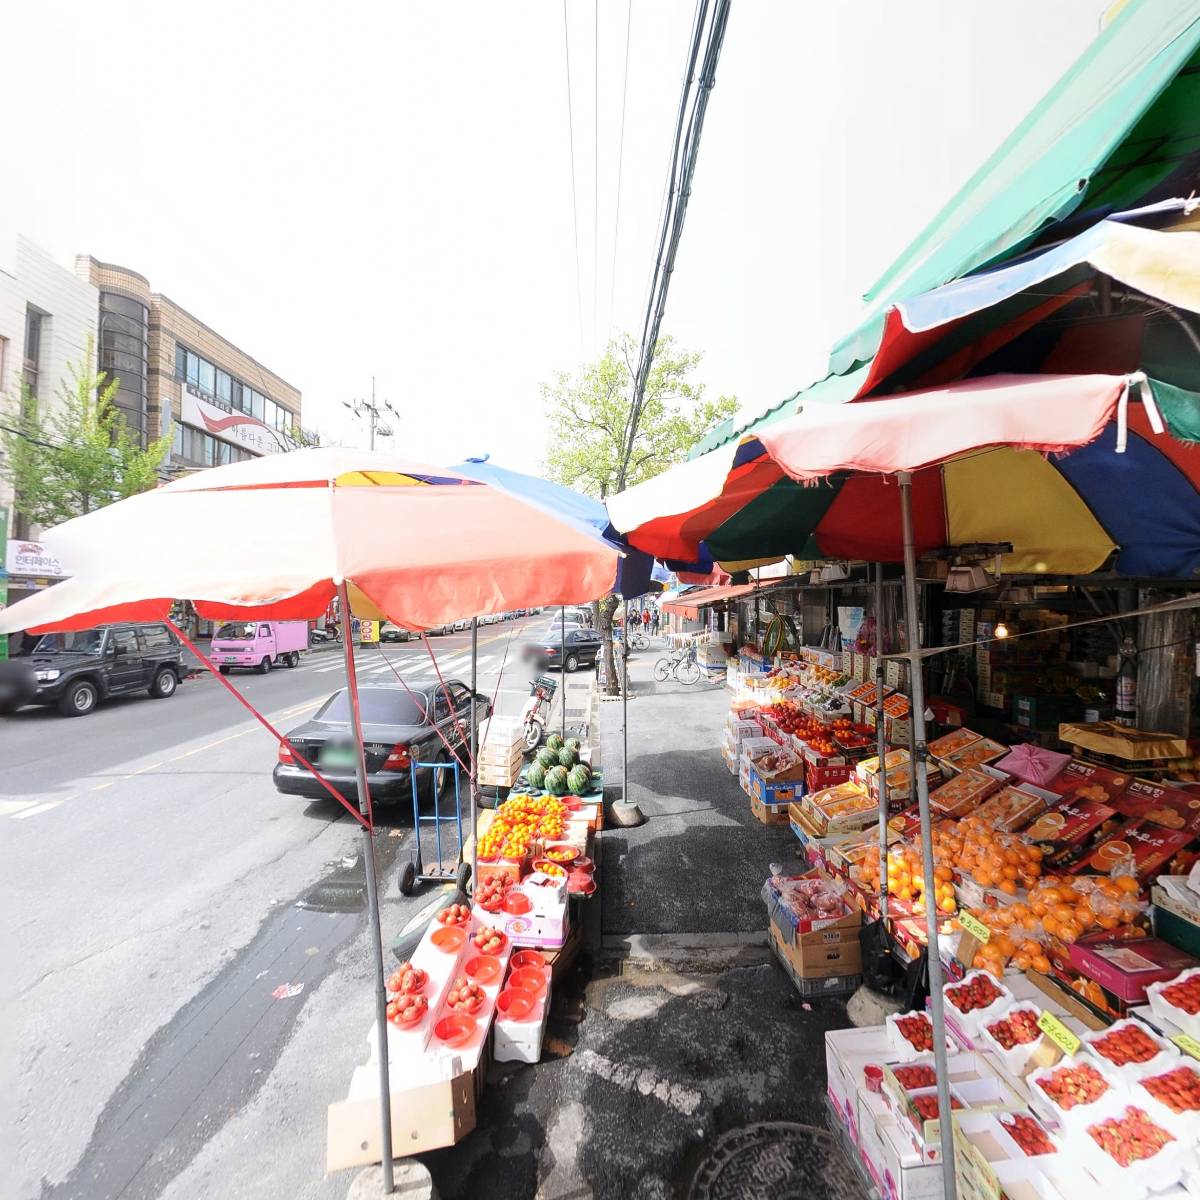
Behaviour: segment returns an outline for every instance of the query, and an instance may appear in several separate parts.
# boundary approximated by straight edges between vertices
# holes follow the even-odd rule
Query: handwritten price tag
[[[1043,1011],[1037,1023],[1040,1030],[1067,1055],[1074,1055],[1080,1047],[1080,1040],[1053,1015],[1048,1012]]]
[[[958,920],[961,927],[965,932],[973,936],[980,942],[986,944],[990,938],[990,932],[989,928],[968,912],[960,913]]]
[[[1196,1059],[1200,1059],[1200,1042],[1188,1034],[1179,1034],[1170,1039],[1185,1053]]]

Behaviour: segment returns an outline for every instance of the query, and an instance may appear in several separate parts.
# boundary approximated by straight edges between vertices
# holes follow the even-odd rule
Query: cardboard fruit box
[[[785,826],[789,824],[788,802],[765,802],[755,795],[751,795],[750,802],[751,812],[759,822],[765,825],[780,826]]]

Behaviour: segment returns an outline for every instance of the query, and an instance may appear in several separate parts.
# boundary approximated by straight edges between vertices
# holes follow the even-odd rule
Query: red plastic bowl
[[[434,931],[431,937],[432,944],[440,950],[446,953],[457,953],[463,946],[467,938],[466,930],[458,926],[443,926]]]
[[[489,955],[478,955],[466,964],[465,973],[472,979],[481,984],[486,985],[496,981],[500,975],[502,968],[499,958]]]
[[[514,971],[526,968],[530,968],[538,970],[544,970],[546,963],[544,956],[538,951],[534,949],[526,949],[516,952],[511,959],[511,966]]]
[[[572,870],[582,870],[591,873],[594,869],[594,862],[588,857],[580,855],[572,865]]]
[[[535,1004],[535,997],[529,992],[518,990],[506,989],[500,993],[497,1002],[497,1010],[503,1018],[519,1021],[529,1019],[532,1015]]]
[[[454,1013],[441,1018],[434,1027],[434,1033],[438,1040],[450,1047],[459,1047],[464,1045],[469,1041],[476,1031],[477,1025],[475,1018],[466,1014]]]
[[[511,915],[522,915],[530,912],[533,906],[529,897],[522,892],[512,891],[504,899],[504,910]]]
[[[598,887],[590,874],[581,872],[577,873],[573,872],[568,880],[567,887],[569,893],[584,896],[589,896],[595,893]]]
[[[534,968],[520,968],[511,973],[508,983],[509,988],[526,992],[536,997],[545,990],[546,982],[544,971]]]

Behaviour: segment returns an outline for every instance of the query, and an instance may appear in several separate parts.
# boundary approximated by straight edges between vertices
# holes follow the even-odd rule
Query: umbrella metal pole
[[[472,699],[470,721],[470,762],[469,786],[471,810],[471,829],[472,847],[471,870],[471,886],[474,890],[477,870],[477,830],[478,738],[477,699],[476,694],[478,683],[478,618],[473,616],[471,627],[471,683]]]
[[[625,641],[622,659],[623,670],[622,687],[622,739],[623,743],[622,760],[622,788],[621,795],[623,804],[629,804],[628,791],[628,729],[627,710],[628,688],[628,642]]]
[[[875,633],[877,700],[876,711],[877,751],[879,766],[879,805],[878,830],[880,865],[880,919],[886,926],[888,902],[887,851],[888,793],[887,773],[885,765],[887,745],[885,729],[886,720],[884,711],[885,671],[883,632],[883,564],[878,562],[875,566],[875,606],[876,610]]]
[[[382,1181],[384,1194],[393,1194],[394,1187],[387,1006],[383,952],[374,853],[374,842],[358,687],[355,664],[349,599],[344,581],[338,588],[347,689],[350,698],[356,759],[356,770],[359,810],[368,823],[362,829],[365,876],[375,974],[375,1001],[379,1064]],[[414,837],[419,838],[419,828],[414,830]]]
[[[920,655],[915,550],[911,501],[911,476],[909,472],[899,472],[899,483],[903,534],[905,625],[912,701],[913,759],[915,764],[925,889],[923,893],[927,927],[927,971],[930,995],[937,1084],[944,1197],[948,1200],[956,1199],[955,1156],[946,1048],[943,994],[943,976],[938,944],[939,915],[937,906],[926,764],[927,758],[924,685]]]
[[[560,670],[562,679],[561,714],[561,734],[565,742],[566,734],[566,716],[567,682],[566,653],[565,605],[560,608],[561,616],[561,647]]]

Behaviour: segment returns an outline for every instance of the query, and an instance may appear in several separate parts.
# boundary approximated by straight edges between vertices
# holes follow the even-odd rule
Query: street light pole
[[[385,437],[392,437],[394,431],[382,421],[385,413],[398,420],[401,416],[386,398],[380,405],[376,400],[376,376],[372,376],[371,398],[369,402],[364,400],[342,401],[343,405],[357,418],[367,420],[369,443],[369,448],[374,451],[376,432]]]

